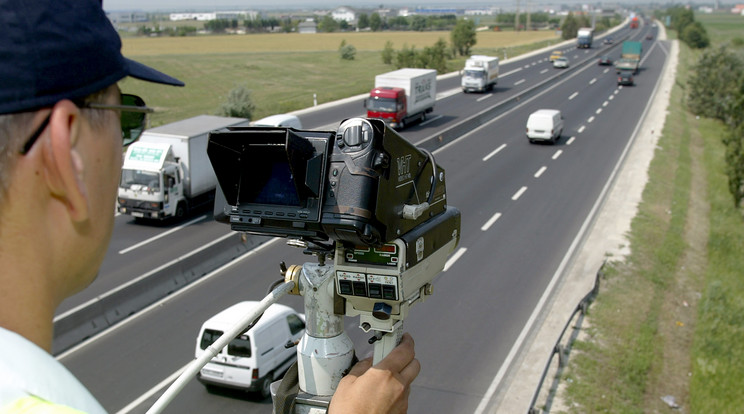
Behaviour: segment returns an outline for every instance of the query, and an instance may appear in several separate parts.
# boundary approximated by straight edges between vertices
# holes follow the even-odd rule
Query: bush
[[[384,48],[382,52],[382,60],[384,64],[392,64],[395,54],[393,47],[393,43],[392,42],[388,40],[385,44]]]
[[[340,56],[342,60],[354,60],[356,53],[356,48],[350,44],[346,44],[346,40],[342,40],[339,50]]]
[[[710,43],[707,33],[704,27],[698,22],[694,22],[687,25],[682,32],[681,38],[686,44],[692,48],[702,49],[707,47]]]
[[[217,115],[231,117],[235,117],[251,119],[255,106],[252,101],[251,92],[243,85],[239,85],[229,91],[227,99],[220,107],[217,112]]]

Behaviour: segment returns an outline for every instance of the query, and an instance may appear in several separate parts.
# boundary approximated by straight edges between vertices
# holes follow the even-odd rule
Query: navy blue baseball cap
[[[0,114],[8,114],[51,106],[60,100],[81,98],[105,88],[128,76],[147,81],[170,85],[183,86],[181,81],[135,61],[123,57],[121,53],[121,41],[118,34],[105,14],[100,0],[0,0]]]

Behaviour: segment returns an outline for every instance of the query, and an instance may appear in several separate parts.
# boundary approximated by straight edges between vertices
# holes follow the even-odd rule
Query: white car
[[[565,57],[557,57],[553,62],[554,69],[555,68],[567,68],[569,67],[569,63],[567,58]]]

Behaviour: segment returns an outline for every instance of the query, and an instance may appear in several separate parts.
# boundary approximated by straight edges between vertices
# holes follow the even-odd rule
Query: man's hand
[[[373,367],[371,357],[357,363],[351,370],[340,382],[329,407],[328,414],[393,413],[406,413],[408,406],[408,398],[410,391],[410,385],[420,372],[421,367],[419,361],[415,359],[414,342],[410,334],[406,333],[402,336],[400,344],[391,351],[389,355]]]

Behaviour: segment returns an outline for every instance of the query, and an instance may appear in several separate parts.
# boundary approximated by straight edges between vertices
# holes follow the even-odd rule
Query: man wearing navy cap
[[[91,394],[64,366],[49,354],[52,347],[54,311],[64,299],[85,288],[94,279],[103,260],[112,233],[115,202],[122,161],[122,147],[136,140],[144,129],[146,112],[151,112],[140,97],[122,93],[116,83],[127,76],[167,85],[184,86],[181,81],[121,56],[121,42],[97,0],[0,0],[0,413],[102,413],[106,412]],[[374,368],[369,360],[359,362],[341,382],[330,406],[334,414],[369,412],[406,412],[410,384],[420,371],[412,339],[406,334],[398,347]]]

